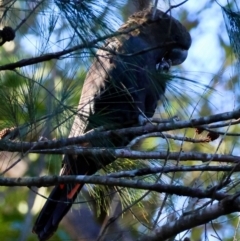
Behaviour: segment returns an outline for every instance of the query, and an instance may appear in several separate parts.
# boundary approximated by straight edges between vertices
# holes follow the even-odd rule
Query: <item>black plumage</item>
[[[145,10],[132,15],[127,22],[117,32],[125,32],[107,40],[104,48],[98,50],[94,62],[89,70],[85,80],[78,108],[78,114],[75,118],[69,137],[78,136],[96,127],[104,125],[116,124],[119,126],[131,126],[153,116],[158,101],[164,93],[167,84],[165,79],[158,78],[153,74],[157,71],[167,70],[173,65],[181,64],[186,59],[188,50],[191,44],[191,38],[188,32],[180,22],[159,10],[157,10],[153,19],[152,14],[152,10]],[[83,185],[77,184],[63,184],[55,187],[47,200],[36,221],[33,230],[38,236],[41,241],[46,240],[52,235],[57,228],[60,221],[69,210],[72,204],[76,198]],[[97,158],[72,155],[65,155],[61,172],[62,175],[92,175],[102,167],[102,162],[107,163],[113,162],[114,158],[105,159],[101,161],[100,157]],[[107,140],[97,140],[87,144],[93,146],[119,147],[128,144],[129,138],[115,136]]]

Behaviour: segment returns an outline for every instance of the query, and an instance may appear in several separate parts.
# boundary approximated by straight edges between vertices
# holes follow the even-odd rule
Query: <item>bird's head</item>
[[[152,54],[155,64],[164,70],[169,69],[173,65],[178,65],[185,61],[187,57],[189,49],[191,45],[191,37],[189,33],[185,27],[177,20],[171,16],[157,9],[154,15],[153,8],[149,10],[145,10],[132,15],[128,20],[120,29],[120,31],[125,31],[130,30],[130,36],[137,39],[141,39],[141,45],[138,45],[140,49],[135,49],[136,52],[141,50],[147,51]]]

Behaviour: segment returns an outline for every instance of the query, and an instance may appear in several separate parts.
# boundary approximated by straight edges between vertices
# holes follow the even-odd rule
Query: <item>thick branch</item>
[[[131,135],[139,136],[147,133],[160,132],[179,129],[196,127],[208,124],[232,119],[236,119],[240,118],[240,110],[234,110],[236,111],[227,112],[219,114],[206,117],[202,117],[197,119],[193,119],[188,121],[182,121],[163,123],[156,125],[149,124],[142,126],[135,127],[129,128],[125,128],[116,130],[100,131],[91,131],[84,135],[78,137],[70,138],[64,138],[54,141],[43,141],[28,143],[30,142],[14,142],[4,139],[0,141],[0,151],[19,152],[25,152],[31,149],[38,150],[57,148],[65,146],[85,143],[98,138],[108,138],[114,135],[124,136]]]
[[[203,209],[197,210],[186,216],[182,216],[176,221],[169,222],[164,225],[162,225],[159,229],[155,230],[153,234],[150,236],[146,236],[140,239],[142,241],[154,241],[165,240],[184,231],[200,225],[205,224],[223,215],[239,211],[239,198],[235,199],[231,197],[227,197],[227,198],[218,203],[216,203]]]

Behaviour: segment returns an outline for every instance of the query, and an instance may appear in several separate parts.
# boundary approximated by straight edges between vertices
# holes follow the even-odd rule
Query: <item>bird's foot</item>
[[[139,113],[138,120],[139,125],[144,126],[142,125],[146,125],[148,123],[152,123],[150,119],[145,116],[144,117],[141,113],[140,115]]]
[[[156,69],[162,72],[168,72],[172,65],[172,62],[169,58],[168,60],[164,58],[161,60],[162,61],[158,63],[156,68],[158,68]]]

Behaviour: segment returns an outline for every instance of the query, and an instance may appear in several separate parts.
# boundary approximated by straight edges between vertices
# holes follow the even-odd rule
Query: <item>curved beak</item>
[[[178,65],[182,63],[186,60],[188,53],[188,51],[184,49],[179,48],[175,48],[171,50],[164,58],[167,60],[171,60],[172,65]]]

